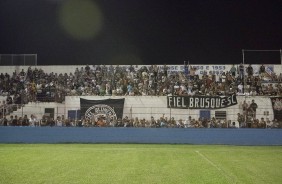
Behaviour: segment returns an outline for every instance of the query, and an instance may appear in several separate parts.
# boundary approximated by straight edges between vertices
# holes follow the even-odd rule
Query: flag
[[[97,120],[100,117],[105,118],[109,122],[113,120],[116,120],[123,117],[124,101],[125,99],[114,99],[94,100],[89,100],[81,98],[80,99],[80,103],[81,115],[85,115],[83,116],[87,119],[93,119]]]

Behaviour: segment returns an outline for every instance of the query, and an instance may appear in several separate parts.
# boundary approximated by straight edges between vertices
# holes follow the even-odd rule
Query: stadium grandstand
[[[282,115],[281,117],[282,104],[280,104],[282,92],[282,80],[281,65],[262,64],[258,65],[243,64],[231,65],[190,65],[186,62],[182,65],[85,65],[63,66],[29,66],[25,65],[9,66],[0,66],[1,126],[45,126],[122,127],[147,127],[156,128],[160,127],[181,128],[281,128]],[[114,108],[115,103],[120,103]]]

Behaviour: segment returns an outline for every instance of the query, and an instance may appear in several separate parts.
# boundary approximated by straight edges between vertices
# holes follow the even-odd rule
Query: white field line
[[[201,153],[199,151],[195,151],[196,153],[209,163],[213,166],[218,170],[221,171],[221,168],[219,167],[215,164],[209,159]]]
[[[220,172],[225,173],[225,177],[226,176],[234,182],[232,183],[237,183],[235,178],[233,177],[228,173],[223,170],[208,158],[204,155],[198,151],[195,151],[197,154],[205,160],[219,171],[222,171]]]

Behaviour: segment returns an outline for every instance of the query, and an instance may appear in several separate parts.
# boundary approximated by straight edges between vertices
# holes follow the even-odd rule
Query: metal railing
[[[21,65],[26,66],[24,65],[36,66],[37,64],[37,54],[0,54],[0,65],[5,66]]]

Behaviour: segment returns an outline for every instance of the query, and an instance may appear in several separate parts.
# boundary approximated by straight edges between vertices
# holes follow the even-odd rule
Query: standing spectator
[[[250,63],[246,70],[248,75],[249,76],[253,76],[253,69],[251,65]]]
[[[168,68],[166,64],[164,64],[163,69],[164,76],[167,78],[168,76]]]
[[[246,127],[248,128],[252,128],[254,123],[254,120],[250,114],[249,112],[248,114],[248,109],[245,117],[246,119],[245,118],[246,123]]]
[[[259,73],[260,75],[264,75],[265,71],[265,66],[263,64],[260,66]]]
[[[256,110],[258,107],[258,106],[253,99],[252,102],[249,107],[251,110],[253,114],[253,117],[255,120],[256,116]]]
[[[242,103],[243,114],[246,118],[247,112],[247,111],[249,107],[248,103],[244,100],[243,105]]]
[[[186,61],[184,61],[184,73],[186,78],[188,79],[189,73],[189,64],[186,63]]]
[[[90,72],[90,66],[87,64],[85,67],[85,71],[87,74],[88,76]]]
[[[282,73],[280,73],[278,77],[277,75],[277,80],[278,82],[282,82]]]
[[[237,115],[237,120],[239,124],[239,128],[245,128],[246,124],[245,126],[245,122],[244,115],[243,115],[239,113]]]
[[[131,64],[129,68],[128,68],[130,73],[134,73],[135,71],[135,69]]]
[[[226,75],[224,71],[220,76],[220,80],[221,78],[220,82],[224,84],[223,85],[225,84],[226,80]]]
[[[153,65],[152,67],[153,77],[154,75],[154,80],[157,80],[159,69],[160,68],[156,65]]]
[[[238,69],[239,75],[239,77],[242,81],[244,77],[244,66],[241,62]]]
[[[110,65],[108,70],[111,77],[113,77],[115,72],[115,68],[111,65]]]
[[[195,79],[195,74],[197,69],[194,67],[190,67],[190,80],[194,81]]]
[[[233,78],[234,77],[236,76],[236,72],[237,70],[234,64],[233,64],[230,70],[230,72]]]
[[[132,83],[128,83],[127,88],[127,95],[131,96],[135,95],[131,92],[133,92],[133,88],[131,84]]]
[[[3,103],[0,108],[2,108],[0,110],[0,114],[5,115],[9,113],[8,111],[9,109],[8,110],[8,105],[7,105],[5,100],[3,100]]]

